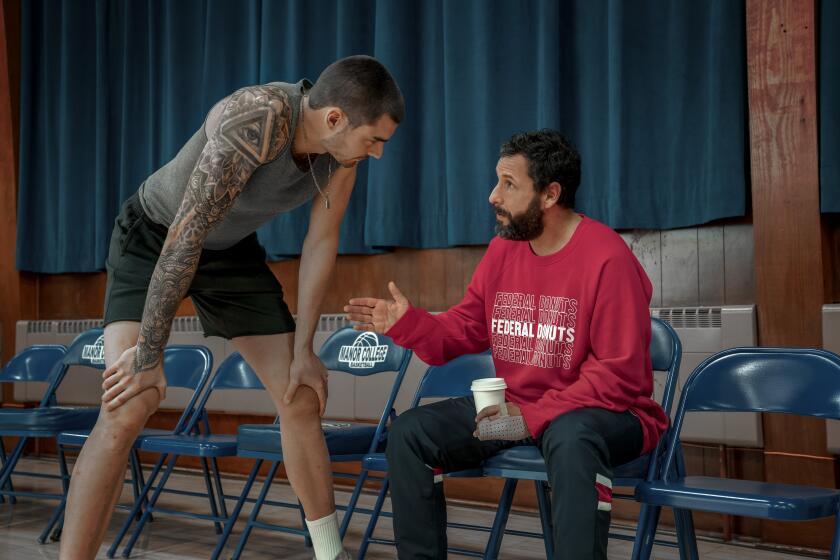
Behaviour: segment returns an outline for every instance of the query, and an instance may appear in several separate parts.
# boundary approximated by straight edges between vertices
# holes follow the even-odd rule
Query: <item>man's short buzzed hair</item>
[[[387,115],[396,123],[400,123],[404,117],[405,108],[402,93],[389,71],[377,60],[371,56],[357,55],[341,59],[329,65],[321,74],[309,93],[309,106],[316,109],[333,106],[341,108],[348,116],[350,124],[354,127],[375,123],[382,115]]]

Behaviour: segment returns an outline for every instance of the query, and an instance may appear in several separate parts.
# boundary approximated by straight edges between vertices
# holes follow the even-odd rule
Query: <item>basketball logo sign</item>
[[[85,345],[82,350],[82,359],[87,360],[92,364],[100,365],[105,363],[104,354],[104,335],[100,335],[93,344]]]
[[[364,332],[357,337],[352,345],[340,347],[338,362],[348,363],[350,368],[372,368],[377,363],[381,363],[386,360],[388,349],[388,345],[380,345],[378,337],[375,333],[369,332]]]

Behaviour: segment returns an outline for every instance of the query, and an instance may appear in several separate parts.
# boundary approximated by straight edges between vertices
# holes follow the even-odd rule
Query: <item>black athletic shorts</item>
[[[195,276],[187,294],[192,300],[206,336],[218,336],[230,339],[241,336],[286,333],[295,331],[295,323],[283,298],[282,288],[265,261],[266,254],[254,233],[229,248],[222,250],[203,250]],[[113,229],[106,263],[107,283],[104,307],[104,324],[120,321],[141,321],[149,283],[169,228],[152,221],[143,210],[137,192],[123,206]]]

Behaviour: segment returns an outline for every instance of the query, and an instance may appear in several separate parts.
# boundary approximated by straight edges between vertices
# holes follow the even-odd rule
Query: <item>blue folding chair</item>
[[[545,461],[536,445],[522,445],[504,450],[487,460],[484,465],[484,476],[502,477],[506,479],[490,538],[483,558],[494,559],[498,557],[502,539],[505,533],[522,536],[540,538],[544,540],[547,558],[551,558],[553,551],[549,490]],[[681,344],[677,334],[669,324],[652,317],[652,331],[650,352],[653,370],[666,373],[662,404],[665,413],[670,414],[677,382],[681,357]],[[542,533],[505,530],[518,480],[534,480],[542,529]],[[614,487],[634,488],[646,480],[653,480],[658,473],[659,461],[664,444],[660,442],[655,451],[646,454],[631,462],[615,468],[613,482]],[[675,509],[675,517],[678,528],[677,544],[663,541],[659,544],[679,547],[682,559],[697,559],[697,554],[692,521],[690,512]],[[634,495],[614,492],[613,498],[634,499]],[[612,538],[633,541],[633,537],[611,533]],[[649,516],[649,508],[643,505],[640,514],[640,520]],[[682,457],[679,453],[676,468],[683,472]],[[634,550],[633,559],[639,552]]]
[[[191,390],[192,395],[173,429],[162,429],[144,428],[134,443],[129,462],[131,477],[127,482],[132,483],[135,501],[138,497],[140,489],[144,484],[141,464],[139,458],[138,450],[146,438],[174,434],[183,433],[190,419],[195,412],[195,406],[209,378],[213,363],[213,356],[206,347],[195,345],[171,345],[164,349],[163,366],[168,388]],[[84,445],[92,430],[86,429],[63,432],[58,435],[57,441],[63,457],[70,450]],[[39,540],[42,544],[46,536],[55,526],[64,513],[67,492],[53,514]],[[155,477],[162,465],[161,457],[153,469]],[[57,540],[61,531],[60,525],[53,534],[53,540]],[[117,505],[123,509],[132,509],[131,505]]]
[[[102,329],[92,329],[79,335],[64,353],[64,346],[37,346],[25,350],[8,364],[2,374],[10,381],[25,381],[46,382],[48,386],[37,408],[21,409],[0,409],[0,436],[15,436],[19,439],[14,449],[4,464],[0,477],[0,495],[33,497],[37,498],[62,500],[63,494],[15,491],[10,485],[12,475],[60,480],[65,494],[70,482],[63,454],[59,448],[59,475],[14,471],[22,455],[26,444],[31,439],[54,438],[64,430],[92,428],[99,414],[99,407],[60,406],[57,401],[56,392],[71,366],[85,366],[100,369],[105,368],[101,353],[102,343]],[[45,369],[52,364],[51,370]]]
[[[60,362],[66,352],[66,348],[62,345],[37,345],[25,349],[11,360],[6,367],[0,370],[0,383],[33,382],[49,383],[51,375],[55,373],[54,369]],[[0,476],[4,471],[9,462],[1,435],[19,435],[7,432],[7,430],[15,430],[22,423],[28,428],[37,420],[36,415],[56,414],[56,411],[49,411],[33,412],[38,409],[29,409],[25,412],[18,409],[0,409]],[[55,404],[54,395],[45,394],[39,404],[39,410]],[[9,490],[11,503],[15,503],[14,489],[10,479],[3,487]],[[5,495],[0,492],[0,504],[5,502]],[[35,477],[35,473],[22,473],[17,474]],[[58,475],[48,475],[52,478],[58,478]]]
[[[644,525],[639,527],[637,538],[640,542],[642,559],[647,560],[650,556],[661,506],[783,521],[800,521],[835,516],[836,520],[830,559],[840,560],[840,493],[838,489],[699,476],[686,476],[671,469],[678,458],[680,435],[686,412],[754,412],[783,413],[824,418],[840,419],[840,356],[819,349],[737,348],[718,353],[708,358],[696,368],[684,387],[667,447],[661,478],[640,484],[636,489],[636,500],[651,506],[652,514]]]
[[[480,354],[464,355],[442,366],[433,366],[428,368],[415,393],[409,408],[415,408],[425,399],[456,398],[472,395],[471,384],[475,379],[495,377],[495,368],[491,355],[488,351]],[[380,516],[390,517],[393,515],[381,511],[389,488],[389,478],[387,474],[383,479],[369,522],[362,539],[358,553],[358,560],[363,560],[370,544],[396,546],[393,540],[373,537],[373,535]],[[366,455],[362,461],[363,468],[369,471],[388,473],[389,468],[386,455],[380,452]],[[480,477],[484,474],[481,469],[473,469],[454,473],[447,473],[447,477]],[[483,531],[489,532],[491,528],[474,525],[449,522],[447,526],[451,528]],[[481,553],[466,549],[449,547],[449,552],[466,556],[481,557]]]
[[[387,422],[395,416],[393,406],[411,357],[411,351],[398,346],[388,337],[368,332],[360,333],[349,326],[332,334],[319,351],[320,358],[328,370],[359,376],[368,376],[385,372],[396,372],[390,392],[377,424],[349,422],[322,422],[327,448],[332,462],[356,462],[383,447],[387,437]],[[270,461],[271,466],[231,559],[239,559],[253,529],[259,528],[303,536],[309,545],[303,510],[299,504],[265,500],[278,468],[283,459],[281,444],[281,426],[276,423],[269,425],[243,425],[239,427],[238,456],[257,459],[222,536],[212,556],[214,560],[221,554],[238,515],[249,494],[255,478],[263,462]],[[298,509],[301,515],[303,528],[258,522],[258,517],[263,505]],[[356,509],[358,498],[369,475],[363,464],[359,475],[335,472],[335,476],[356,479],[354,490],[347,505],[337,507],[345,510],[339,532],[343,538],[355,510],[369,514],[369,510]]]
[[[207,389],[196,406],[192,415],[179,433],[142,438],[139,442],[139,450],[161,454],[156,466],[135,501],[130,514],[107,552],[108,558],[113,558],[118,548],[138,514],[143,512],[122,552],[123,557],[128,558],[145,525],[155,512],[188,518],[208,520],[214,523],[217,534],[221,534],[223,526],[229,518],[217,462],[218,457],[231,457],[236,455],[237,439],[233,434],[212,435],[205,404],[216,390],[261,390],[265,388],[239,353],[234,352],[220,364]],[[165,489],[179,456],[200,458],[203,467],[206,493],[175,489]],[[157,502],[163,491],[184,496],[209,498],[210,515],[158,507]],[[166,465],[159,481],[154,485],[165,461]],[[212,468],[213,488],[208,460]],[[148,497],[153,488],[153,494]]]

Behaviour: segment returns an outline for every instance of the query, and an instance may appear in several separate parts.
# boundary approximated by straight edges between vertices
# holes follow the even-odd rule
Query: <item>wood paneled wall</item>
[[[341,313],[349,297],[364,296],[388,297],[387,283],[393,280],[414,305],[434,310],[446,309],[461,300],[474,270],[485,250],[483,246],[428,250],[398,249],[392,253],[366,256],[338,256],[322,309],[324,313]],[[79,274],[37,275],[37,318],[55,320],[89,318],[101,318],[106,280],[104,272]],[[270,263],[271,268],[283,286],[285,299],[294,314],[297,310],[299,259]],[[194,315],[195,311],[189,300],[185,300],[178,311],[178,315]]]

